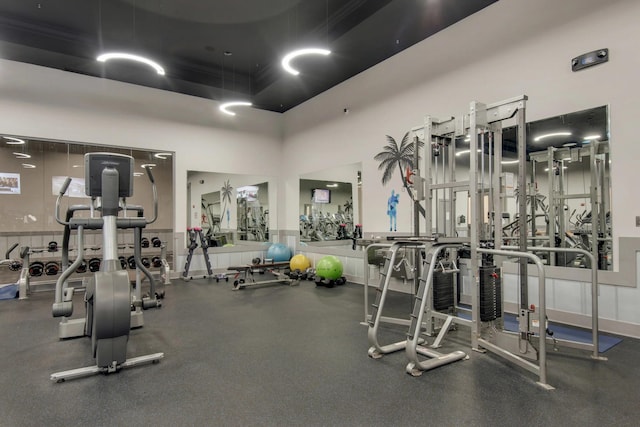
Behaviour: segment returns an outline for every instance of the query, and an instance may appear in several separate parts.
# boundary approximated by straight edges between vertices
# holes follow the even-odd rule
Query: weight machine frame
[[[411,137],[415,141],[414,170],[408,171],[414,183],[409,192],[414,200],[414,242],[423,242],[426,247],[437,247],[430,259],[420,260],[416,250],[416,268],[422,265],[423,273],[415,276],[417,293],[407,343],[397,343],[388,347],[391,352],[404,347],[409,359],[406,371],[418,377],[422,371],[441,365],[432,360],[424,362],[418,360],[417,354],[429,355],[418,350],[424,328],[429,336],[435,332],[434,324],[439,323],[440,331],[431,348],[437,348],[453,323],[469,326],[471,330],[471,348],[482,353],[489,351],[537,375],[539,385],[548,390],[554,389],[547,381],[546,358],[546,342],[593,351],[592,359],[607,360],[598,354],[597,321],[597,266],[593,255],[587,252],[592,268],[592,294],[593,344],[587,344],[546,338],[545,270],[541,259],[529,251],[527,229],[527,195],[518,199],[518,226],[520,231],[517,246],[502,246],[502,206],[505,195],[501,191],[502,131],[503,121],[515,120],[517,128],[518,188],[527,190],[526,113],[526,94],[491,104],[471,102],[469,114],[441,121],[428,115],[423,125],[411,129]],[[480,321],[480,260],[484,257],[491,266],[494,257],[510,257],[519,259],[519,289],[518,332],[504,331],[503,322],[504,309],[494,320]],[[433,272],[437,256],[448,251],[450,258],[456,259],[458,250],[464,248],[470,252],[471,320],[434,311],[431,299]],[[469,192],[469,237],[458,237],[454,222],[456,215],[456,196],[457,192]],[[456,140],[469,137],[469,179],[457,182],[455,172]],[[538,270],[538,307],[529,304],[528,267],[530,261]],[[427,235],[420,235],[419,205],[423,201]],[[549,252],[581,252],[575,249],[547,248]],[[374,314],[381,319],[397,323],[405,322],[382,317],[374,304]],[[488,195],[488,208],[485,222],[484,199]],[[425,144],[424,156],[419,153],[421,140]],[[365,306],[365,322],[370,319]],[[364,300],[368,302],[367,283]],[[421,165],[425,176],[420,175]],[[445,203],[444,210],[438,203]],[[429,272],[424,271],[429,263]],[[374,326],[369,322],[371,331]]]

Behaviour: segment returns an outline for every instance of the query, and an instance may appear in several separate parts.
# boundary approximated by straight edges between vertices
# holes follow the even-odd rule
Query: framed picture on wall
[[[20,173],[0,173],[0,194],[21,194],[20,179]]]

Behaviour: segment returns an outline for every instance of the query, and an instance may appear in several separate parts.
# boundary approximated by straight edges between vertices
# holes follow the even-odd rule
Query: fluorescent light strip
[[[233,102],[228,102],[224,103],[219,106],[219,110],[224,113],[228,115],[234,116],[237,114],[236,113],[230,110],[228,110],[228,108],[240,106],[244,106],[251,107],[252,103],[251,102],[241,101],[231,101]]]
[[[112,59],[122,59],[134,61],[146,64],[153,68],[160,75],[165,75],[164,68],[154,61],[144,57],[136,55],[125,53],[116,52],[100,54],[96,59],[100,62],[105,62]]]
[[[537,142],[543,139],[556,136],[570,136],[573,134],[570,132],[556,132],[554,133],[544,134],[534,138],[534,141]]]
[[[147,164],[143,164],[142,163],[141,168],[145,169],[146,168],[152,168],[156,166],[156,164],[152,163],[145,163]]]
[[[132,174],[136,177],[144,175],[144,173],[139,172],[135,172]]]
[[[36,166],[32,164],[22,163],[23,168],[27,168],[29,169],[36,168]]]
[[[331,52],[330,50],[319,48],[306,48],[293,51],[284,56],[281,62],[282,67],[288,72],[293,75],[299,75],[300,73],[290,65],[291,61],[299,56],[308,55],[312,54],[319,55],[328,56]]]
[[[7,140],[6,143],[6,144],[11,145],[21,145],[25,144],[25,141],[21,139],[7,136],[3,136],[3,138]]]
[[[596,135],[590,135],[583,137],[583,140],[596,140],[601,138],[601,135],[600,135],[594,134]]]
[[[563,166],[562,169],[565,170],[563,169],[568,169],[568,168],[567,166]],[[549,171],[549,168],[545,168],[544,171],[547,172]]]
[[[332,183],[334,184],[327,184],[326,187],[333,188],[337,188],[338,186],[338,184],[336,183]]]
[[[518,160],[503,160],[502,159],[501,164],[505,165],[512,164],[516,164],[520,161]]]
[[[31,155],[24,153],[17,152],[13,152],[13,154],[17,157],[15,158],[22,159],[27,159],[32,157]]]
[[[168,159],[167,158],[172,156],[172,153],[166,152],[158,152],[160,153],[156,153],[155,152],[154,157],[162,160]]]

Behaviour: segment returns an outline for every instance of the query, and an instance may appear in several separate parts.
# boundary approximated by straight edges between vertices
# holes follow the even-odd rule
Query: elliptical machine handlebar
[[[55,214],[55,218],[58,223],[65,226],[69,225],[69,221],[64,221],[60,218],[59,211],[60,206],[62,198],[68,189],[68,188],[72,181],[72,177],[67,177],[63,184],[57,197],[56,203]]]
[[[19,243],[15,243],[6,251],[5,255],[5,259],[8,260],[10,259],[10,255],[13,250],[17,247],[18,247]]]
[[[158,198],[157,189],[154,177],[151,171],[151,167],[145,166],[146,173],[152,185],[153,199],[154,207],[153,212],[153,216],[151,220],[146,222],[150,224],[156,221],[158,217]]]

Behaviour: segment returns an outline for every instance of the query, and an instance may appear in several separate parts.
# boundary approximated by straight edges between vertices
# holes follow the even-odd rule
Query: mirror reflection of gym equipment
[[[359,200],[360,196],[361,174],[357,169],[360,165],[348,165],[336,171],[325,171],[310,176],[348,176],[352,173],[355,183],[332,180],[304,178],[300,180],[300,213],[299,217],[300,229],[300,240],[307,243],[320,242],[327,242],[351,239],[357,231],[360,216],[358,210],[360,205]],[[342,169],[348,169],[347,174]],[[358,202],[354,202],[354,196]]]
[[[270,217],[270,210],[269,177],[211,172],[189,171],[187,192],[189,200],[188,204],[189,228],[201,228],[208,241],[208,245],[213,248],[231,244],[255,242],[265,242],[270,240],[269,226],[275,220]]]
[[[413,236],[399,237],[389,244],[373,243],[366,251],[388,246],[371,312],[368,307],[368,293],[365,286],[365,320],[368,324],[369,356],[373,358],[404,350],[409,361],[404,370],[415,377],[428,370],[466,358],[466,354],[459,350],[444,354],[436,351],[454,325],[469,327],[471,331],[471,349],[480,352],[491,352],[538,376],[538,384],[547,390],[553,388],[547,381],[547,343],[586,350],[597,360],[607,360],[599,355],[598,336],[598,308],[597,255],[582,248],[554,247],[531,247],[528,231],[527,202],[530,197],[537,203],[536,193],[530,192],[518,199],[517,224],[519,232],[511,247],[503,238],[503,208],[506,204],[505,178],[502,172],[503,158],[503,123],[516,122],[513,151],[517,157],[518,175],[516,189],[532,188],[527,179],[527,127],[525,123],[526,95],[492,104],[472,102],[469,114],[442,121],[427,116],[424,125],[413,128],[410,133],[414,144],[414,167],[406,172],[411,182],[410,195],[414,202]],[[592,343],[584,343],[555,339],[547,326],[544,264],[537,252],[584,257],[592,271]],[[411,251],[416,268],[413,307],[408,321],[382,316],[392,275],[400,250]],[[516,330],[505,328],[504,287],[501,265],[502,257],[517,259],[519,267],[518,282],[519,307],[516,316]],[[408,339],[385,345],[380,344],[379,328],[382,322],[409,324]],[[530,305],[528,280],[530,263],[538,272],[538,299]],[[459,217],[456,211],[458,192],[469,196],[465,221],[450,221]],[[459,171],[456,159],[461,154],[468,155],[468,177]],[[601,144],[592,144],[588,149],[592,159],[601,152]],[[427,233],[421,233],[420,206],[422,202]],[[460,234],[455,226],[466,222],[468,221],[467,233]],[[599,183],[603,181],[596,166],[591,172]],[[471,296],[467,306],[461,302],[464,293]],[[430,345],[426,342],[429,337],[435,337]],[[555,159],[551,157],[548,162],[551,167]],[[553,195],[563,201],[559,193]]]
[[[551,118],[527,123],[528,184],[527,197],[528,245],[535,246],[584,249],[596,257],[599,270],[612,270],[612,230],[610,192],[611,161],[609,147],[608,114],[606,105]],[[589,262],[584,255],[577,253],[563,253],[551,254],[543,252],[539,253],[546,265],[582,268],[590,268]],[[506,244],[517,241],[519,235],[518,218],[514,208],[520,194],[516,190],[514,196],[505,202],[509,219],[503,228],[503,235]],[[514,128],[506,128],[503,133],[505,158],[512,159]],[[503,170],[509,174],[515,172],[515,164],[507,160],[503,165]]]
[[[239,240],[251,240],[260,242],[269,240],[269,210],[263,204],[267,197],[263,196],[268,190],[268,182],[258,184],[239,187],[236,191],[237,197],[237,209],[238,227],[237,232]]]

